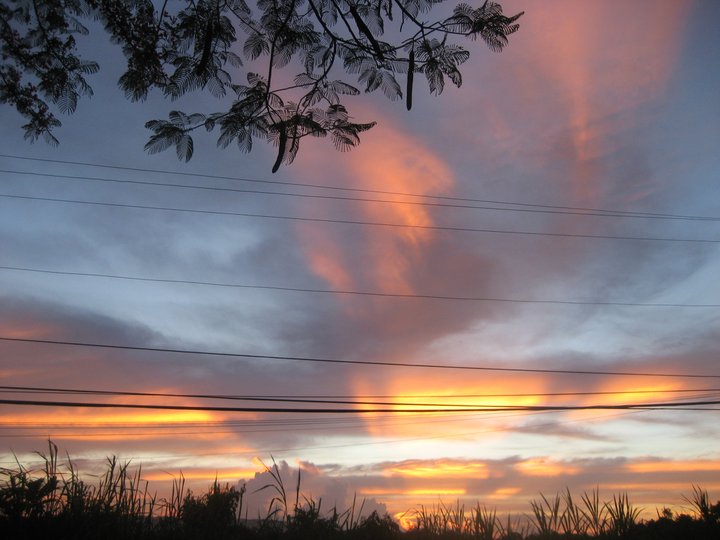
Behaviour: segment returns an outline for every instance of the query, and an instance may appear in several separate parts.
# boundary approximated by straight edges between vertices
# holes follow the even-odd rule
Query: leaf
[[[152,135],[144,147],[144,150],[151,154],[155,154],[163,151],[167,149],[172,145],[174,141],[164,133],[157,133]]]
[[[349,84],[339,80],[328,83],[335,93],[346,95],[359,95],[360,91],[355,87]]]
[[[338,121],[342,123],[347,122],[349,118],[349,114],[344,106],[340,104],[332,104],[326,111],[326,115],[329,121],[335,122]]]
[[[61,113],[66,114],[71,114],[76,111],[78,94],[67,87],[61,94],[56,101],[57,106]]]
[[[386,97],[392,101],[402,98],[402,92],[401,88],[399,84],[393,75],[390,72],[384,71],[381,74],[380,82],[382,90]]]
[[[269,54],[269,45],[264,36],[258,33],[252,33],[245,42],[243,49],[244,55],[252,60],[256,59],[263,54]]]
[[[327,99],[324,93],[318,88],[313,88],[301,98],[301,103],[303,107],[313,106],[320,102],[324,97]]]
[[[300,73],[294,78],[294,83],[299,86],[307,86],[314,85],[318,80],[311,76],[307,73]]]
[[[188,121],[187,125],[189,126],[193,126],[202,122],[204,122],[205,118],[206,118],[204,114],[198,113],[193,113],[187,119]]]
[[[437,61],[431,60],[424,65],[422,70],[425,74],[431,93],[438,95],[444,90],[444,77]]]
[[[59,140],[48,130],[43,130],[42,133],[43,138],[47,144],[49,144],[54,147],[57,147],[59,144]],[[27,132],[25,138],[27,139]]]
[[[262,84],[266,84],[265,80],[262,76],[257,73],[253,72],[248,72],[247,75],[247,79],[248,83],[252,86],[256,86]]]
[[[331,133],[331,138],[336,148],[340,151],[348,151],[358,144],[360,143],[359,133],[370,129],[376,125],[376,122],[361,124],[346,122],[337,122]]]
[[[194,147],[193,143],[193,139],[186,133],[181,137],[180,137],[176,144],[176,151],[178,159],[183,160],[187,162],[192,158]]]
[[[91,61],[84,61],[79,64],[78,70],[84,74],[93,74],[98,72],[100,68],[98,63]]]
[[[222,97],[226,94],[225,87],[218,77],[212,76],[207,79],[206,86],[212,95],[217,98]]]
[[[237,140],[238,147],[242,153],[250,153],[252,149],[252,137],[250,133],[246,130],[241,130],[238,135]]]
[[[382,73],[376,69],[372,68],[367,70],[362,74],[359,79],[361,81],[366,80],[366,85],[365,92],[369,93],[373,92],[379,88],[382,81]]]
[[[331,139],[336,149],[342,152],[350,151],[359,141],[357,141],[350,136],[343,132],[338,130],[332,131]]]
[[[242,60],[238,55],[231,51],[227,51],[226,55],[227,61],[233,67],[238,68],[243,66],[243,64]]]
[[[452,69],[447,71],[446,72],[446,73],[454,84],[459,88],[462,84],[462,76],[458,69]]]
[[[172,123],[179,126],[184,126],[188,125],[189,121],[188,117],[183,111],[174,110],[169,112],[169,118]]]

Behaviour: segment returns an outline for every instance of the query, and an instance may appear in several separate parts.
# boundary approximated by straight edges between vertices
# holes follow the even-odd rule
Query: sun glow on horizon
[[[393,477],[393,476],[419,478],[462,478],[485,479],[490,475],[486,463],[469,463],[446,461],[439,461],[439,462],[424,464],[422,462],[414,463],[409,463],[389,468],[383,471],[383,475]]]
[[[529,476],[548,476],[546,477],[565,475],[574,475],[580,472],[579,467],[566,464],[539,457],[523,461],[514,466],[517,470]]]
[[[664,460],[662,461],[647,461],[627,464],[626,467],[629,471],[636,473],[677,473],[690,472],[713,471],[720,471],[720,460]]]

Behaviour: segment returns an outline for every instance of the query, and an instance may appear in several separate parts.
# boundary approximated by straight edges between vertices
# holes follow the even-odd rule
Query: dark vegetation
[[[711,505],[708,493],[695,485],[686,500],[690,513],[674,513],[665,507],[655,519],[639,520],[640,509],[633,506],[626,495],[617,495],[607,502],[601,502],[597,490],[583,494],[577,502],[569,490],[550,498],[543,495],[531,502],[531,515],[501,517],[481,503],[468,510],[461,504],[423,507],[413,513],[413,526],[406,532],[388,515],[362,515],[362,503],[343,511],[321,509],[321,502],[303,497],[300,492],[300,472],[294,490],[288,493],[277,466],[265,467],[273,481],[262,488],[273,493],[265,516],[249,519],[243,508],[244,486],[238,488],[216,482],[201,496],[186,490],[182,476],[174,481],[170,498],[159,500],[150,493],[140,467],[133,471],[113,458],[108,458],[105,472],[92,483],[84,481],[69,458],[64,466],[59,467],[57,447],[50,442],[48,454],[41,454],[45,467],[33,472],[18,462],[15,468],[0,468],[0,531],[4,539],[103,540],[231,540],[461,540],[465,539],[490,540],[554,539],[703,540],[720,538],[720,502]]]
[[[458,87],[463,83],[459,68],[469,57],[469,52],[453,41],[464,38],[483,40],[492,51],[500,51],[508,42],[508,36],[517,31],[519,14],[507,17],[497,2],[485,1],[476,8],[461,2],[440,17],[428,19],[430,11],[446,0],[291,0],[285,1],[205,0],[167,1],[137,0],[7,0],[0,3],[0,102],[14,107],[28,122],[23,126],[27,139],[42,138],[57,145],[53,130],[61,125],[56,113],[74,113],[80,98],[93,95],[87,78],[101,68],[98,62],[81,58],[79,37],[98,30],[98,20],[111,40],[121,48],[127,64],[117,83],[129,101],[142,101],[154,90],[173,101],[191,92],[201,92],[221,99],[223,110],[190,113],[171,111],[167,120],[151,120],[145,126],[153,132],[145,147],[151,154],[174,147],[180,159],[189,160],[193,153],[193,133],[219,130],[218,147],[236,144],[240,151],[249,152],[257,140],[272,143],[278,150],[273,170],[294,160],[303,137],[328,137],[338,150],[348,150],[359,143],[359,134],[371,128],[375,122],[354,123],[342,101],[348,96],[381,91],[390,101],[403,99],[410,110],[416,78],[424,77],[432,94],[441,94],[447,80]]]

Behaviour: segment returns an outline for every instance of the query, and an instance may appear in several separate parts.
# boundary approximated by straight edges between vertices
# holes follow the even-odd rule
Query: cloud
[[[530,422],[525,425],[511,428],[513,432],[535,435],[545,438],[550,437],[557,437],[561,439],[578,439],[592,441],[612,442],[615,438],[611,436],[599,434],[583,426],[573,426],[561,423],[541,422]]]
[[[312,492],[316,502],[327,485],[341,485],[343,494],[352,491],[387,501],[387,509],[392,513],[400,513],[419,508],[419,504],[435,504],[439,501],[459,498],[462,504],[472,505],[478,502],[497,507],[502,512],[527,512],[529,501],[538,498],[540,493],[551,496],[567,489],[578,499],[584,492],[600,489],[601,500],[605,500],[625,484],[644,491],[632,499],[633,504],[641,505],[646,501],[662,501],[669,506],[681,503],[681,493],[691,488],[686,475],[701,472],[706,475],[705,484],[711,489],[720,484],[717,461],[694,461],[678,463],[666,459],[586,458],[558,460],[543,455],[523,458],[517,456],[497,460],[479,459],[459,459],[413,460],[378,462],[351,467],[302,463],[301,493]],[[294,493],[297,471],[283,462],[278,469],[284,479],[286,491]],[[265,473],[256,475],[248,486],[257,487],[268,484],[269,476]],[[344,500],[347,504],[348,498],[336,497],[330,501]],[[452,474],[462,469],[469,474]]]
[[[347,510],[353,509],[355,518],[366,516],[373,512],[383,515],[387,512],[387,507],[372,497],[364,497],[357,491],[357,485],[341,476],[328,475],[320,468],[310,462],[301,462],[298,467],[291,467],[285,460],[277,463],[265,463],[269,470],[258,472],[244,483],[247,495],[245,502],[249,518],[256,515],[265,516],[273,498],[278,497],[283,490],[286,494],[286,498],[274,504],[282,510],[292,512],[296,504],[302,507],[312,504],[318,505],[323,514],[331,514],[334,508],[341,514]]]

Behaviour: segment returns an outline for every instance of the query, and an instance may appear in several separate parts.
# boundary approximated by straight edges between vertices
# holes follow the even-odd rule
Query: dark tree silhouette
[[[376,123],[354,123],[340,98],[379,90],[392,101],[405,97],[407,108],[411,109],[415,74],[423,74],[432,94],[441,94],[447,78],[458,87],[463,83],[459,66],[469,58],[469,52],[450,40],[480,37],[492,51],[500,52],[518,27],[517,20],[523,13],[505,17],[500,5],[488,0],[475,7],[461,2],[439,20],[425,20],[432,9],[446,0],[257,0],[252,8],[245,0],[6,0],[0,3],[0,31],[2,63],[0,70],[0,101],[13,106],[26,118],[25,138],[58,144],[52,130],[61,124],[53,112],[74,113],[79,97],[93,95],[86,78],[100,69],[96,62],[80,59],[76,40],[99,20],[113,41],[121,47],[128,65],[117,83],[130,101],[142,101],[154,87],[173,101],[191,91],[205,91],[218,98],[232,96],[229,109],[212,113],[170,112],[168,120],[151,120],[145,126],[153,132],[144,148],[152,154],[174,146],[179,159],[189,160],[194,152],[192,134],[196,129],[219,130],[218,146],[225,147],[235,142],[240,150],[248,153],[257,139],[276,144],[278,152],[273,172],[283,163],[292,163],[303,137],[329,137],[338,150],[346,151],[359,143],[359,134]]]

